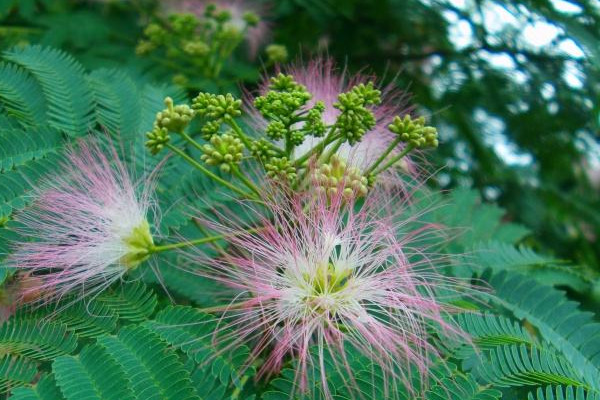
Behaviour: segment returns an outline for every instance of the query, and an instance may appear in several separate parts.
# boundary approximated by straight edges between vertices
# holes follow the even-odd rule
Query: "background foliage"
[[[326,52],[354,72],[365,68],[413,92],[420,111],[430,116],[442,135],[441,151],[427,155],[430,171],[442,169],[415,207],[433,208],[432,221],[464,230],[445,250],[460,256],[454,269],[486,281],[495,293],[479,314],[458,315],[457,321],[483,350],[449,346],[444,353],[451,366],[436,371],[438,378],[424,396],[428,399],[600,399],[600,326],[595,315],[582,309],[597,310],[600,249],[596,244],[600,229],[600,149],[598,127],[600,9],[593,1],[436,1],[282,0],[266,6],[272,42],[285,45],[292,59]],[[196,92],[173,77],[179,72],[162,59],[135,56],[135,47],[159,5],[144,1],[87,2],[60,0],[8,0],[0,3],[2,60],[0,74],[0,266],[13,238],[11,215],[28,203],[27,192],[39,177],[54,170],[65,144],[90,132],[116,134],[129,146],[124,155],[141,171],[159,162],[144,151],[143,142],[165,95],[184,102],[201,90],[239,93],[239,82],[255,85],[263,69],[273,71],[264,48],[257,59],[249,58],[243,46],[236,50],[216,80],[193,77]],[[148,269],[85,305],[80,303],[59,313],[55,307],[22,311],[0,326],[0,392],[13,399],[289,399],[292,364],[271,381],[254,381],[254,369],[241,369],[248,348],[220,352],[212,342],[209,318],[193,307],[219,304],[215,285],[171,267],[181,262],[175,253],[156,262],[162,282]],[[195,237],[202,233],[181,209],[186,205],[208,210],[218,204],[233,206],[208,183],[175,158],[166,163],[157,188],[162,210],[161,234]],[[368,397],[381,398],[382,382],[364,378],[360,386]],[[359,378],[373,367],[357,355],[350,358]],[[0,278],[9,286],[14,272],[1,268]],[[350,395],[331,377],[339,400]],[[437,188],[453,189],[438,195]]]

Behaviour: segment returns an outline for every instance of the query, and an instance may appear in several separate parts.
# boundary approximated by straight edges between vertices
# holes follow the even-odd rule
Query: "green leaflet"
[[[189,307],[179,306],[166,308],[158,313],[155,320],[146,322],[146,326],[159,335],[171,345],[179,348],[197,363],[201,365],[207,364],[211,366],[210,371],[213,376],[226,386],[230,384],[239,385],[244,374],[252,374],[254,369],[244,367],[250,356],[249,350],[244,344],[235,343],[229,332],[218,332],[219,321],[210,315]],[[234,343],[232,348],[227,347],[229,343]]]
[[[32,381],[37,372],[36,364],[28,359],[16,356],[4,355],[0,360],[0,393],[4,392],[12,387],[26,384]]]
[[[84,347],[78,356],[62,356],[55,360],[52,368],[58,385],[67,400],[136,400],[128,381],[125,377],[122,369],[116,361],[98,345]]]
[[[527,399],[530,400],[596,400],[600,399],[600,394],[586,392],[582,387],[576,388],[569,386],[564,387],[562,386],[548,386],[544,389],[539,387],[535,393],[529,392]]]
[[[39,125],[44,124],[47,120],[47,105],[44,97],[40,96],[41,88],[38,82],[24,69],[16,65],[8,63],[0,63],[0,101],[4,106],[7,114],[24,125]]]
[[[44,375],[36,384],[30,387],[22,387],[14,389],[10,400],[65,400],[57,386],[53,375]]]
[[[0,326],[0,354],[14,354],[28,357],[39,360],[49,360],[63,354],[68,354],[74,351],[76,347],[77,341],[76,337],[68,331],[66,325],[54,322],[39,320],[38,321],[13,318]]]
[[[13,49],[3,53],[6,59],[20,65],[34,76],[41,87],[48,104],[48,123],[52,126],[62,130],[73,136],[81,136],[86,134],[93,125],[94,119],[94,100],[88,85],[84,77],[84,69],[74,58],[61,51],[36,45],[19,49]]]
[[[131,386],[138,400],[160,400],[164,399],[191,400],[199,400],[199,397],[195,394],[189,374],[175,352],[169,350],[166,343],[161,340],[158,335],[141,326],[135,327],[125,327],[115,336],[105,336],[98,339],[98,344],[104,348],[122,367],[126,376],[132,377]]]
[[[494,301],[513,312],[517,318],[526,320],[537,328],[543,338],[557,348],[585,380],[595,388],[600,391],[600,323],[594,322],[592,313],[579,311],[577,303],[566,299],[564,293],[551,287],[540,284],[533,279],[518,274],[505,272],[491,276],[490,283],[495,291]]]

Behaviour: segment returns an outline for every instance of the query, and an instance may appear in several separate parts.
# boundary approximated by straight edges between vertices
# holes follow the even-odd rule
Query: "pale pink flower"
[[[427,256],[426,240],[441,232],[438,226],[418,222],[418,217],[399,219],[405,205],[387,192],[371,192],[362,205],[347,203],[342,196],[320,197],[314,195],[280,194],[258,206],[248,205],[250,219],[259,220],[258,229],[250,230],[233,215],[221,215],[218,221],[205,221],[210,229],[226,236],[231,245],[228,254],[216,259],[196,254],[192,256],[197,273],[224,283],[236,291],[231,304],[221,308],[221,331],[214,334],[231,345],[254,344],[250,363],[258,359],[263,361],[258,376],[278,372],[287,357],[291,357],[296,370],[295,390],[306,391],[318,390],[328,399],[333,397],[326,379],[336,373],[344,379],[347,387],[356,396],[354,374],[346,358],[346,349],[356,349],[375,364],[371,378],[380,373],[390,387],[405,385],[412,393],[420,392],[424,387],[412,387],[411,373],[418,373],[426,385],[431,360],[438,352],[430,339],[431,331],[442,337],[460,341],[469,339],[445,317],[456,309],[444,303],[445,295],[455,296],[464,291],[469,297],[474,293],[468,284],[441,274],[435,266],[444,260],[440,255]],[[399,395],[391,389],[386,389],[386,399],[395,399]],[[334,367],[326,367],[327,360],[333,360]],[[222,332],[232,332],[229,337]]]
[[[371,81],[377,83],[377,78],[363,74],[349,75],[346,70],[340,71],[336,69],[335,62],[331,59],[317,58],[305,64],[300,63],[283,68],[282,72],[293,76],[296,82],[306,87],[313,96],[305,108],[312,108],[318,100],[325,104],[323,119],[326,125],[334,124],[340,112],[333,106],[337,101],[339,94],[349,91],[353,86]],[[373,129],[364,135],[361,141],[352,146],[346,142],[335,152],[351,167],[355,167],[364,172],[379,158],[394,140],[395,135],[388,130],[388,126],[396,115],[402,116],[411,112],[412,108],[408,104],[408,94],[397,89],[394,85],[390,84],[382,88],[382,100],[381,104],[373,108],[377,123]],[[323,139],[310,136],[305,138],[304,142],[294,149],[294,157],[299,158],[319,143]],[[249,106],[247,110],[252,118],[251,124],[258,130],[264,130],[266,122],[257,110]],[[401,165],[406,172],[415,172],[415,165],[409,161],[407,156],[401,160]],[[265,76],[258,93],[263,95],[268,89],[269,77]],[[390,157],[402,150],[404,144],[399,144]],[[246,101],[251,104],[253,100],[249,95]]]
[[[10,265],[21,271],[39,276],[39,284],[27,290],[43,292],[45,297],[59,298],[68,293],[74,292],[81,296],[94,295],[118,280],[148,257],[148,249],[154,245],[147,218],[152,204],[151,194],[154,186],[150,178],[134,182],[127,168],[120,160],[115,148],[110,144],[105,152],[95,140],[80,141],[75,146],[66,148],[65,158],[57,170],[59,172],[45,178],[35,186],[30,195],[33,204],[16,215],[17,231],[21,236],[9,258]]]
[[[228,23],[240,32],[246,32],[245,38],[248,45],[248,52],[251,58],[255,58],[258,54],[260,49],[268,40],[270,33],[269,23],[265,20],[266,9],[265,5],[251,0],[169,0],[166,4],[170,12],[185,12],[194,14],[200,19],[204,19],[204,13],[207,5],[214,4],[218,10],[227,10],[231,15],[231,19]],[[252,26],[246,21],[245,16],[249,12],[259,17],[258,23]]]

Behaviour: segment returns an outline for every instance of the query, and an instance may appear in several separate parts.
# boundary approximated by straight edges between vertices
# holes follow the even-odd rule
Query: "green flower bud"
[[[144,34],[153,45],[160,45],[165,43],[168,36],[168,32],[162,27],[156,23],[149,23],[144,30]]]
[[[153,130],[145,134],[148,140],[147,140],[145,144],[150,150],[151,154],[155,155],[161,151],[170,140],[170,137],[167,128],[160,128],[155,123]]]
[[[173,14],[169,16],[170,21],[173,32],[177,35],[181,37],[191,37],[194,33],[199,25],[199,21],[195,15],[191,13],[184,13],[182,14]]]
[[[306,116],[306,122],[303,130],[305,134],[309,134],[315,137],[323,137],[326,131],[326,126],[323,121],[322,117],[325,107],[324,103],[322,101],[318,101],[308,112]]]
[[[188,54],[192,56],[201,57],[206,56],[210,52],[210,48],[205,42],[198,40],[194,41],[190,41],[186,42],[183,46],[183,51]]]
[[[320,165],[313,174],[313,176],[318,191],[325,193],[329,196],[333,196],[337,194],[339,190],[343,190],[343,196],[348,199],[364,196],[368,193],[369,182],[367,177],[363,176],[359,168],[353,167],[348,167],[346,163],[342,159],[335,155],[333,155],[328,163]]]
[[[290,132],[290,138],[289,136],[290,143],[294,145],[295,146],[301,145],[304,141],[305,135],[303,131],[299,130],[295,130]]]
[[[209,142],[212,137],[220,132],[221,125],[221,121],[208,121],[202,128],[201,130],[202,138],[207,141]]]
[[[366,85],[362,84],[353,87],[349,92],[343,93],[338,96],[338,101],[333,106],[341,111],[336,121],[335,125],[339,131],[348,141],[352,145],[361,140],[363,135],[375,126],[376,122],[373,112],[365,107],[379,104],[381,100],[381,92],[375,88],[371,82]]]
[[[288,52],[286,47],[282,45],[275,44],[271,44],[266,47],[265,52],[267,56],[268,63],[273,64],[283,63],[287,61],[288,57]]]
[[[298,84],[294,79],[292,75],[287,75],[280,73],[275,77],[270,78],[269,90],[280,91],[293,92],[295,91],[306,92],[306,88],[302,85]]]
[[[229,120],[241,115],[241,100],[235,99],[231,94],[221,95],[217,95],[206,93],[199,93],[197,97],[193,99],[192,107],[200,116],[215,120]]]
[[[231,20],[231,15],[230,11],[225,9],[221,9],[214,13],[214,17],[217,22],[223,23],[228,21]]]
[[[282,139],[286,136],[287,130],[286,126],[280,121],[271,121],[267,126],[265,132],[266,136],[271,139],[276,141]]]
[[[275,156],[276,154],[272,147],[271,143],[264,139],[260,139],[253,142],[251,145],[250,151],[253,156],[260,160],[267,160]]]
[[[172,98],[168,97],[164,100],[167,109],[157,113],[155,123],[160,128],[165,128],[171,132],[182,133],[194,116],[194,112],[188,105],[180,105],[174,106]]]
[[[202,148],[203,155],[200,158],[209,165],[218,166],[224,172],[230,172],[232,166],[240,163],[243,156],[243,149],[244,147],[241,140],[229,134],[225,134],[221,135],[214,135],[210,140],[210,144],[205,144]]]
[[[297,178],[297,173],[296,169],[290,161],[285,157],[272,157],[264,166],[267,172],[267,176],[275,180],[291,182]]]
[[[431,126],[425,126],[425,118],[421,117],[414,119],[409,115],[405,115],[403,119],[398,116],[397,115],[388,127],[389,130],[399,136],[402,141],[417,148],[438,147],[438,136],[436,128]]]
[[[252,27],[256,26],[260,22],[260,18],[256,13],[249,11],[248,11],[244,13],[242,17],[245,22],[246,22],[248,26]]]
[[[135,53],[138,55],[142,55],[147,54],[156,49],[156,45],[153,43],[149,41],[145,40],[140,40],[137,45],[135,49]]]

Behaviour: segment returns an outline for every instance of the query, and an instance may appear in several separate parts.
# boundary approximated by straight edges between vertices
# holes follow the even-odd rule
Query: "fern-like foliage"
[[[482,359],[475,371],[478,376],[483,382],[492,383],[498,387],[550,384],[570,385],[590,389],[588,383],[582,380],[579,374],[565,358],[551,351],[523,345],[503,345],[481,354]]]
[[[141,113],[142,110],[139,90],[137,86],[130,76],[122,71],[118,70],[99,69],[92,72],[86,78],[88,83],[92,90],[96,104],[96,113],[97,121],[110,132],[124,136],[133,136],[144,133],[140,130]]]
[[[9,63],[0,63],[0,100],[6,113],[22,124],[27,125],[39,125],[44,124],[47,120],[47,105],[44,97],[38,95],[41,91],[39,84],[29,73],[19,66]]]
[[[77,342],[76,337],[68,331],[67,327],[63,324],[45,321],[25,320],[14,318],[0,326],[0,353],[20,355],[35,359],[44,360],[52,359],[59,355],[68,354],[75,350]]]
[[[169,307],[159,312],[154,321],[149,321],[145,324],[171,345],[180,349],[197,363],[201,365],[211,365],[210,373],[225,386],[230,384],[239,385],[244,373],[252,373],[251,369],[244,368],[244,364],[247,360],[250,353],[248,348],[244,346],[237,346],[231,351],[226,351],[222,348],[228,343],[222,343],[217,333],[218,323],[215,318],[190,307],[177,306]],[[228,338],[225,342],[232,340]]]
[[[94,122],[94,100],[84,75],[84,68],[72,57],[61,51],[36,45],[28,47],[12,49],[4,53],[4,57],[8,60],[18,64],[33,75],[41,86],[48,103],[48,123],[52,126],[62,130],[73,136],[81,136],[88,133]]]
[[[6,355],[0,358],[0,392],[4,392],[15,386],[20,386],[32,381],[37,372],[36,364],[25,358]]]
[[[482,314],[468,313],[460,314],[456,317],[458,325],[463,329],[463,331],[469,334],[471,339],[478,348],[489,349],[499,345],[522,344],[531,346],[536,343],[529,333],[520,326],[517,322],[506,317],[499,316],[489,313]]]
[[[52,368],[58,385],[67,400],[135,400],[136,398],[133,393],[120,365],[98,345],[86,346],[77,356],[62,356],[55,360]]]
[[[53,375],[45,375],[34,385],[27,387],[20,387],[15,389],[11,398],[11,400],[65,400],[56,384]]]
[[[125,327],[115,336],[105,336],[98,339],[98,344],[104,348],[123,368],[125,374],[134,378],[131,383],[132,389],[139,399],[155,400],[168,399],[195,400],[199,399],[194,391],[189,373],[184,367],[176,353],[169,351],[166,343],[162,341],[158,335],[146,328],[140,326],[136,327]]]
[[[515,314],[517,318],[525,320],[537,328],[544,340],[555,346],[581,375],[586,382],[596,382],[595,387],[599,390],[600,374],[600,323],[595,322],[592,313],[579,311],[577,303],[567,299],[564,293],[551,287],[539,284],[536,280],[518,274],[500,273],[490,278],[490,284],[495,290],[495,301]]]
[[[439,380],[433,387],[428,390],[424,396],[426,400],[496,400],[501,398],[502,394],[500,391],[483,386],[477,383],[475,379],[469,375],[466,376],[456,375],[452,377],[446,377]]]
[[[578,291],[584,292],[590,289],[593,282],[574,266],[567,265],[561,261],[545,255],[541,255],[529,248],[522,246],[516,247],[509,243],[494,240],[476,244],[473,249],[473,254],[465,259],[466,261],[474,264],[483,269],[488,268],[495,272],[499,272],[504,270],[517,272],[530,275],[540,282],[547,284],[557,284],[565,286],[569,286]]]
[[[527,399],[530,400],[600,400],[600,394],[586,392],[582,387],[575,388],[571,386],[564,387],[562,386],[549,386],[544,389],[540,388],[539,387],[535,393],[529,393]]]

